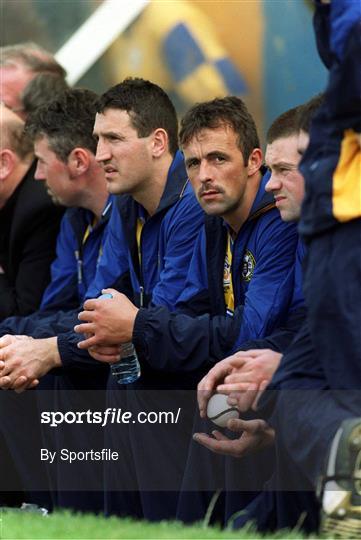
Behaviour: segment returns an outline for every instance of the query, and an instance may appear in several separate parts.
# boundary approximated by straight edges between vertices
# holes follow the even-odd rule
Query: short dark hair
[[[181,121],[181,127],[179,137],[181,147],[186,145],[194,136],[204,129],[214,129],[224,125],[230,126],[238,136],[238,145],[242,152],[245,164],[247,164],[250,155],[254,148],[260,148],[259,139],[255,123],[244,102],[239,98],[235,96],[230,96],[222,98],[217,98],[211,101],[196,104],[185,114]]]
[[[267,144],[271,144],[277,139],[289,137],[293,135],[298,135],[299,129],[299,113],[301,106],[298,106],[287,111],[283,113],[274,120],[271,125],[267,132],[266,138]]]
[[[34,42],[26,42],[5,46],[0,48],[0,65],[2,66],[21,65],[30,71],[37,73],[43,72],[54,73],[63,78],[66,76],[66,71],[56,60],[52,54]]]
[[[65,90],[69,89],[65,79],[56,74],[47,72],[43,72],[36,75],[26,86],[21,95],[21,98],[23,106],[23,111],[28,115],[41,106],[50,101],[52,101],[62,94]]]
[[[26,130],[34,140],[45,136],[48,140],[49,146],[59,159],[66,162],[69,155],[75,147],[81,147],[86,148],[95,154],[97,145],[93,135],[93,129],[96,111],[96,105],[98,98],[97,94],[87,89],[71,89],[66,91],[57,99],[44,105],[32,113],[28,118],[26,122]]]
[[[132,125],[140,138],[149,136],[154,131],[159,128],[163,129],[168,133],[169,147],[169,151],[173,156],[178,148],[178,142],[177,138],[178,128],[178,123],[175,109],[168,95],[157,85],[149,81],[139,78],[126,78],[125,80],[106,91],[100,98],[98,103],[97,112],[102,113],[107,109],[111,108],[118,109],[125,111],[129,114]]]
[[[312,98],[310,100],[300,107],[298,118],[298,126],[299,130],[306,132],[304,133],[309,133],[311,125],[312,120],[315,114],[323,102],[324,98],[324,93],[320,93]]]

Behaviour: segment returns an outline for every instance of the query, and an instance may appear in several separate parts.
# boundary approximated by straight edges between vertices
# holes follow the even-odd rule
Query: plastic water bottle
[[[121,345],[121,353],[122,359],[115,363],[111,364],[111,374],[115,377],[118,384],[129,384],[135,382],[140,377],[141,371],[140,366],[135,348],[132,342],[129,342]],[[104,293],[98,299],[110,299],[114,297],[109,293]]]
[[[122,359],[119,361],[111,365],[111,371],[112,375],[116,378],[118,384],[129,384],[134,382],[140,377],[141,371],[140,366],[135,348],[132,342],[127,342],[129,343],[122,344],[121,349],[122,353]]]

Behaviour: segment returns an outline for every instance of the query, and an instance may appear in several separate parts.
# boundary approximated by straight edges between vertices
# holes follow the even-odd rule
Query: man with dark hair
[[[179,136],[181,147],[185,146],[204,129],[215,129],[221,126],[228,126],[232,128],[237,137],[237,145],[242,151],[245,163],[246,165],[254,149],[260,147],[256,126],[242,99],[232,96],[220,99],[216,99],[211,102],[201,103],[193,107],[184,115]]]
[[[92,135],[93,122],[98,96],[89,90],[68,90],[50,104],[42,106],[30,116],[26,125],[26,134],[34,141],[35,153],[38,159],[35,176],[39,181],[45,181],[48,192],[54,201],[69,207],[63,219],[57,247],[57,258],[52,266],[52,280],[44,294],[41,305],[41,312],[54,311],[54,317],[58,309],[74,309],[80,305],[95,274],[103,235],[109,216],[109,209],[103,214],[108,196],[103,172],[95,160],[96,143]],[[0,324],[0,333],[34,333],[38,328],[38,313],[26,318],[11,319]],[[82,270],[79,275],[80,266]]]
[[[256,486],[254,479],[264,467],[264,463],[273,464],[272,454],[266,454],[264,450],[259,456],[247,455],[248,444],[260,450],[272,442],[272,430],[262,421],[255,419],[250,421],[244,420],[235,426],[233,430],[244,433],[240,439],[229,439],[219,431],[214,431],[214,427],[206,418],[207,401],[215,391],[215,385],[224,382],[220,377],[236,373],[241,380],[239,386],[245,388],[251,385],[258,388],[253,391],[253,397],[257,394],[259,385],[271,377],[279,363],[281,355],[279,351],[289,344],[303,320],[304,310],[298,274],[298,265],[303,255],[303,247],[298,244],[296,258],[296,277],[292,301],[288,307],[287,318],[283,327],[275,331],[269,339],[247,340],[239,345],[239,352],[216,364],[198,385],[198,398],[202,420],[197,421],[195,432],[212,430],[212,436],[201,433],[195,433],[194,440],[217,453],[229,453],[225,463],[222,457],[212,454],[196,446],[192,447],[192,467],[188,475],[188,487],[192,484],[191,475],[195,476],[199,469],[219,471],[208,482],[209,490],[223,487],[224,491],[214,507],[212,519],[216,522],[227,523],[229,519],[252,499],[255,494],[250,492],[261,488],[263,482],[271,472],[271,467],[260,477],[260,481]],[[299,210],[303,196],[302,187],[297,170],[297,164],[300,158],[297,151],[298,137],[298,118],[299,108],[295,108],[280,116],[272,125],[267,135],[267,146],[265,160],[271,171],[271,176],[266,185],[266,191],[272,191],[275,175],[278,179],[277,183],[283,182],[282,192],[286,215],[275,201],[283,221],[292,221],[297,218],[287,208],[295,209],[295,200]],[[197,494],[197,504],[188,504],[187,493],[180,498],[178,517],[186,521],[199,520],[206,511],[211,499],[208,494]],[[243,452],[246,456],[240,464],[235,458]],[[263,350],[262,347],[272,347],[273,350]]]
[[[26,125],[27,132],[34,138],[35,153],[38,159],[36,178],[45,181],[50,195],[58,202],[74,210],[68,210],[67,226],[63,222],[63,231],[67,227],[73,230],[78,238],[72,250],[67,273],[53,266],[53,276],[57,276],[58,283],[53,282],[44,295],[42,302],[42,308],[57,304],[64,309],[66,297],[76,308],[80,305],[95,274],[99,257],[104,240],[103,236],[110,214],[110,208],[103,171],[97,164],[95,159],[96,143],[92,135],[92,128],[98,97],[94,92],[84,89],[67,90],[54,102],[35,111],[30,117]],[[62,266],[69,255],[60,252],[60,244],[58,250],[58,263]],[[75,226],[76,214],[82,215],[83,226]],[[75,298],[70,301],[70,293]]]
[[[219,383],[221,378],[227,375],[238,373],[240,377],[236,376],[230,379],[235,383],[254,383],[258,385],[266,379],[266,373],[269,381],[278,365],[281,355],[278,351],[282,350],[291,342],[294,335],[304,318],[304,312],[301,289],[300,274],[296,270],[294,285],[294,296],[288,312],[287,323],[282,329],[284,334],[277,332],[273,341],[273,334],[262,340],[254,341],[258,348],[251,351],[249,346],[253,341],[246,342],[241,348],[239,352],[216,364],[198,385],[200,411],[202,417],[206,417],[206,406],[209,398],[215,390],[215,385]],[[283,221],[298,221],[301,210],[301,205],[304,195],[304,184],[302,176],[298,171],[298,164],[301,158],[299,151],[298,143],[300,106],[283,113],[272,124],[267,133],[266,139],[267,143],[265,158],[265,162],[271,172],[271,176],[266,185],[265,189],[274,195],[275,201]],[[304,246],[299,240],[297,250],[297,261],[300,268],[304,253]],[[266,357],[262,344],[272,343],[272,347],[267,350],[270,358]],[[295,324],[290,324],[290,315],[295,311]],[[249,378],[242,379],[242,370],[248,373]],[[253,363],[252,374],[247,372]],[[257,369],[261,371],[257,377]],[[246,357],[251,361],[246,363]],[[239,372],[234,368],[239,367]],[[258,357],[263,359],[259,362]],[[200,438],[199,443],[204,439]],[[211,439],[210,444],[215,440]]]
[[[304,305],[302,289],[302,263],[306,249],[300,239],[297,248],[293,295],[285,324],[264,339],[246,342],[242,346],[240,351],[216,364],[207,374],[198,385],[198,399],[201,417],[205,418],[209,398],[216,392],[227,394],[239,392],[241,397],[239,405],[235,394],[232,398],[244,413],[248,411],[272,377],[280,363],[282,352],[286,351],[305,320],[306,311]],[[271,176],[265,188],[274,195],[276,205],[284,221],[299,221],[304,195],[304,179],[297,169],[301,156],[307,145],[308,133],[302,131],[302,138],[300,142],[300,123],[302,118],[305,125],[315,113],[322,100],[322,96],[313,99],[308,103],[285,112],[274,121],[267,132],[267,144],[265,161],[271,172]],[[226,522],[237,512],[241,510],[242,500],[238,492],[232,493],[231,489],[237,489],[245,470],[257,467],[252,453],[274,443],[274,430],[262,419],[245,420],[243,415],[243,420],[234,420],[227,427],[236,433],[240,433],[239,438],[229,437],[219,431],[212,431],[212,437],[204,433],[195,433],[194,439],[215,453],[227,455],[225,468],[226,472],[225,487],[228,491],[225,496],[224,509],[217,507],[217,518]],[[250,519],[254,519],[259,530],[268,530],[274,527],[268,517],[271,512],[278,527],[294,527],[299,517],[289,503],[285,516],[273,500],[280,496],[274,493],[261,494],[250,508],[246,507],[236,522],[237,527],[242,526]],[[314,524],[308,516],[302,526],[307,530],[313,528]],[[295,493],[286,493],[289,502],[295,497]],[[256,510],[252,511],[254,505]]]
[[[175,109],[168,96],[159,86],[155,85],[149,81],[145,81],[141,79],[129,79],[124,80],[122,83],[113,87],[101,96],[98,104],[98,121],[102,118],[100,115],[106,115],[106,110],[113,109],[124,111],[130,116],[132,126],[137,132],[139,138],[143,138],[147,137],[154,131],[159,128],[163,129],[167,132],[169,141],[169,152],[173,157],[178,149],[178,126],[174,115]]]
[[[5,106],[0,106],[0,127],[1,131],[0,154],[1,158],[0,185],[0,321],[12,315],[25,315],[37,309],[50,276],[50,265],[55,256],[55,245],[61,217],[63,212],[61,208],[55,208],[45,191],[44,187],[34,181],[33,148],[32,141],[24,134],[24,122]]]
[[[113,212],[111,232],[115,238],[123,230],[130,254],[126,253],[126,259],[131,258],[125,269],[124,276],[128,276],[129,268],[135,302],[141,305],[162,304],[172,309],[182,291],[191,253],[184,248],[189,243],[193,250],[193,243],[203,222],[203,214],[195,198],[185,172],[182,156],[177,149],[177,120],[175,110],[170,100],[161,88],[151,82],[140,79],[127,79],[103,95],[99,102],[94,128],[94,134],[98,141],[97,158],[104,168],[109,192],[131,195],[117,199],[118,212]],[[121,277],[112,262],[113,256],[111,237],[104,250],[97,277],[93,287],[94,293],[98,292],[107,284],[116,284],[116,288],[121,290]],[[167,226],[172,235],[161,241],[155,239],[160,235],[166,235]],[[117,313],[115,297],[107,307]],[[137,262],[139,249],[142,253],[141,260]]]
[[[104,210],[108,196],[103,171],[96,162],[94,153],[96,145],[92,135],[93,124],[98,96],[89,90],[69,90],[56,100],[36,110],[26,123],[26,134],[34,140],[35,154],[38,159],[35,174],[39,187],[45,181],[48,192],[53,200],[69,207],[63,218],[57,244],[57,256],[51,268],[51,281],[43,296],[40,310],[27,317],[11,317],[0,324],[0,334],[22,334],[21,345],[18,337],[10,335],[0,338],[0,349],[1,367],[6,363],[6,369],[0,371],[2,389],[10,387],[11,381],[7,375],[11,373],[14,365],[23,370],[34,361],[46,374],[49,356],[57,357],[56,333],[72,328],[78,309],[95,274],[109,217],[109,206]],[[44,480],[40,473],[37,446],[41,439],[38,429],[38,413],[33,402],[35,395],[21,396],[11,393],[0,392],[2,413],[0,429],[11,451],[15,464],[30,500],[39,500],[39,496],[33,494],[34,490],[44,489]],[[107,371],[100,367],[96,370],[77,377],[62,373],[55,379],[48,377],[44,387],[50,390],[57,386],[63,376],[68,383],[79,389],[78,379],[86,388],[90,378],[101,388],[105,388]],[[8,490],[12,488],[12,479],[4,473],[2,479]],[[19,416],[27,419],[23,428],[17,427]],[[48,393],[45,397],[47,405],[53,406]],[[21,388],[21,376],[13,388]],[[42,404],[43,396],[40,391],[37,396]],[[50,338],[41,340],[29,336]]]
[[[24,118],[24,114],[22,100],[22,95],[28,83],[39,73],[50,73],[64,81],[66,75],[65,71],[55,59],[53,55],[35,43],[29,42],[14,45],[10,45],[0,48],[0,100],[9,108]]]
[[[308,144],[310,123],[313,117],[323,101],[322,93],[305,104],[287,111],[276,118],[268,130],[266,139],[267,143],[265,161],[271,172],[271,176],[266,185],[266,190],[273,193],[277,207],[284,221],[298,221],[301,214],[301,207],[304,196],[304,180],[298,169],[299,162]],[[290,343],[304,320],[305,312],[303,305],[302,282],[302,263],[305,252],[303,242],[299,240],[297,249],[294,293],[287,319],[287,324],[278,331],[265,339],[247,343],[241,348],[242,352],[220,362],[207,374],[198,386],[201,416],[205,415],[207,400],[214,390],[220,379],[231,373],[235,374],[239,366],[239,375],[227,380],[235,384],[234,391],[238,382],[243,383],[251,382],[259,385],[263,382],[269,382],[279,363],[280,355],[271,351],[284,351]],[[252,374],[248,373],[252,380],[243,378],[242,372],[250,372],[249,366],[245,360],[248,354],[253,365]],[[254,350],[249,350],[252,343],[258,347]],[[256,376],[258,367],[261,371],[260,376]],[[271,347],[267,351],[262,348],[267,345]],[[230,392],[232,388],[221,388]],[[259,365],[258,356],[263,359]],[[255,390],[255,396],[258,392],[258,386]],[[268,361],[270,369],[266,368]],[[269,354],[269,360],[265,354]]]

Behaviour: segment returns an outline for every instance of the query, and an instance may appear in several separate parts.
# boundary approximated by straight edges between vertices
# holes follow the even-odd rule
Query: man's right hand
[[[261,385],[263,389],[272,377],[278,366],[282,356],[281,354],[269,349],[254,349],[246,351],[240,351],[215,364],[215,365],[205,376],[198,385],[197,394],[198,403],[201,417],[206,417],[207,404],[210,398],[215,391],[225,394],[254,392],[256,397]]]

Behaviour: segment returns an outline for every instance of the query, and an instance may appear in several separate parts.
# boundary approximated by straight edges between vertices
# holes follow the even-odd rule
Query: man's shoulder
[[[180,221],[186,226],[188,224],[192,227],[196,225],[200,227],[204,222],[205,214],[198,202],[191,186],[188,181],[178,199],[169,207],[164,215],[163,220],[166,224],[169,224]]]

